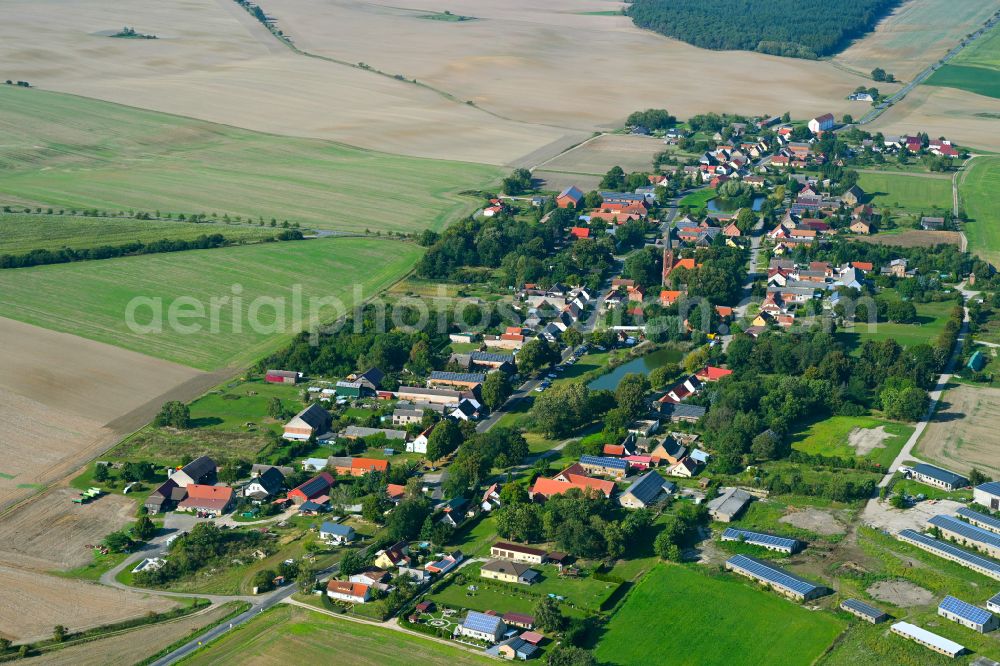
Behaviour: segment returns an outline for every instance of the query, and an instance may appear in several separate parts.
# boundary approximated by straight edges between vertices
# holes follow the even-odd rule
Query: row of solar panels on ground
[[[994,533],[982,528],[970,524],[948,515],[937,515],[928,520],[929,524],[951,531],[968,539],[989,545],[995,548],[1000,548],[1000,535]]]
[[[726,528],[721,537],[725,540],[740,540],[751,544],[768,545],[795,550],[800,544],[799,540],[734,528]]]
[[[870,605],[853,598],[849,598],[841,601],[841,607],[852,610],[858,613],[868,617],[877,622],[881,621],[888,618],[888,614],[881,610]]]
[[[772,566],[754,558],[742,555],[735,555],[727,561],[728,564],[741,568],[759,578],[794,591],[801,594],[806,595],[817,589],[816,585],[776,567]]]
[[[994,577],[1000,579],[1000,564],[987,558],[968,552],[949,543],[938,540],[910,529],[905,529],[898,532],[899,537],[923,546],[949,555],[969,565],[987,570]]]
[[[969,520],[977,522],[981,524],[980,526],[994,532],[1000,533],[1000,520],[992,516],[975,511],[967,507],[960,507],[956,512],[956,514]]]
[[[944,597],[939,606],[939,610],[944,610],[973,623],[982,625],[988,623],[992,616],[991,613],[983,609],[968,603],[950,595]]]

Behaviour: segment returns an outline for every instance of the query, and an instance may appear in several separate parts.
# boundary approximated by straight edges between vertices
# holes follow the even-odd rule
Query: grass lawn
[[[968,489],[952,491],[949,491],[915,481],[916,480],[899,478],[893,486],[893,492],[902,492],[914,496],[921,494],[932,500],[943,499],[950,499],[958,501],[971,501],[972,497],[972,490]]]
[[[121,218],[86,217],[69,215],[25,214],[0,214],[0,254],[21,254],[37,249],[56,250],[65,247],[80,249],[107,245],[116,246],[136,241],[147,243],[163,239],[180,240],[192,240],[202,235],[221,234],[228,239],[252,242],[264,237],[271,237],[282,230],[246,225],[226,224],[222,222],[194,224],[189,222]]]
[[[247,364],[286,343],[308,321],[311,298],[336,297],[347,310],[355,304],[358,292],[363,299],[376,295],[410,270],[423,251],[417,245],[366,238],[336,238],[162,254],[0,271],[0,316],[70,333],[204,370]],[[127,306],[136,298],[161,299],[162,333],[135,332],[126,321]],[[151,300],[135,311],[135,323],[146,326],[153,321]],[[334,306],[321,309],[319,319],[329,321],[340,314]],[[217,332],[211,331],[212,299],[217,301]],[[235,302],[220,301],[231,298],[236,290],[242,300],[234,323]],[[169,310],[178,306],[179,326],[170,326]],[[190,316],[196,305],[201,307],[201,316]],[[300,298],[301,308],[295,309],[296,298]]]
[[[588,576],[579,578],[560,578],[554,565],[537,565],[532,568],[542,573],[542,580],[530,586],[484,580],[479,575],[481,564],[476,563],[465,567],[460,571],[464,578],[464,584],[454,581],[443,589],[427,597],[440,605],[481,611],[492,610],[499,612],[518,612],[531,614],[540,600],[550,593],[565,597],[564,607],[567,612],[579,615],[598,611],[602,603],[618,588],[620,584],[600,581]],[[474,591],[468,587],[476,587]]]
[[[678,208],[689,207],[693,212],[707,208],[708,201],[716,197],[718,192],[713,188],[703,188],[687,195],[678,201]]]
[[[840,518],[842,527],[856,510],[857,505],[850,505],[821,498],[795,495],[784,495],[769,498],[765,501],[753,501],[732,525],[739,528],[770,533],[791,538],[798,538],[810,542],[818,540],[837,542],[843,538],[843,533],[822,535],[807,529],[800,528],[780,520],[789,514],[789,507],[800,510],[811,508],[818,509]],[[723,524],[717,524],[720,531],[727,526]]]
[[[929,85],[956,88],[989,97],[1000,98],[1000,68],[993,68],[959,65],[949,63],[940,68],[925,82]]]
[[[969,251],[994,263],[1000,263],[1000,209],[996,204],[996,194],[1000,189],[1000,157],[979,157],[972,161],[967,172],[960,177],[960,191],[961,201],[969,220],[963,227],[969,241]]]
[[[189,665],[252,662],[259,663],[347,663],[358,666],[410,666],[417,663],[429,666],[452,666],[456,664],[475,664],[494,663],[490,659],[428,640],[375,626],[330,617],[323,614],[280,604],[246,624],[210,644],[182,662]]]
[[[949,209],[952,204],[951,178],[931,175],[923,176],[884,172],[860,172],[858,185],[868,194],[869,202],[878,207],[889,207],[896,211],[903,210],[923,212],[929,215],[936,209],[941,210]]]
[[[867,340],[879,341],[893,339],[904,347],[924,343],[932,345],[942,331],[955,304],[952,300],[943,302],[914,303],[917,314],[917,322],[905,324],[901,323],[880,322],[873,324],[857,324],[852,327],[838,330],[836,335],[852,352],[858,350],[863,342]]]
[[[813,455],[844,457],[852,457],[856,455],[856,450],[848,441],[849,434],[855,429],[867,430],[882,427],[891,437],[882,441],[883,447],[874,449],[866,457],[885,466],[890,464],[914,430],[913,426],[886,421],[872,417],[863,417],[834,416],[822,421],[815,422],[795,435],[792,445],[794,449]]]
[[[490,553],[490,547],[498,539],[496,531],[495,520],[491,517],[483,517],[474,524],[470,525],[464,525],[454,533],[449,542],[449,548],[459,549],[467,558],[476,557],[488,557]]]
[[[285,409],[291,412],[297,412],[302,409],[301,392],[305,389],[301,386],[265,383],[262,379],[221,388],[203,395],[190,405],[192,427],[245,432],[245,423],[254,423],[260,430],[269,429],[281,433],[284,420],[275,420],[268,416],[268,403],[273,398],[278,398]]]
[[[677,565],[659,565],[636,586],[621,609],[614,615],[597,647],[596,656],[601,662],[625,666],[650,664],[650,655],[663,655],[665,664],[728,664],[732,665],[783,664],[788,666],[812,664],[845,628],[846,623],[829,613],[809,611],[773,593],[759,590],[734,576],[710,574],[697,568]],[[698,640],[665,641],[662,631],[651,630],[650,622],[657,618],[682,618],[687,626],[698,627]]]
[[[429,228],[439,229],[475,208],[476,201],[456,193],[481,188],[498,179],[502,172],[492,166],[398,156],[363,150],[328,141],[278,136],[64,94],[4,86],[0,88],[0,126],[13,130],[5,133],[5,149],[0,156],[0,193],[13,201],[48,207],[200,213],[284,220],[321,228],[359,231],[367,228],[405,232]]]

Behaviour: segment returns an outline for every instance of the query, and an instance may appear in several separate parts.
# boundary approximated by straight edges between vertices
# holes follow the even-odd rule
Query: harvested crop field
[[[0,377],[0,438],[3,442],[5,455],[0,465],[0,509],[36,491],[38,487],[65,476],[113,444],[118,438],[148,422],[168,395],[189,400],[220,380],[188,368],[74,336],[39,328],[9,319],[0,318],[0,365],[6,369]]]
[[[904,580],[891,580],[876,582],[866,590],[873,598],[890,603],[896,606],[903,607],[921,606],[929,604],[933,599],[933,595],[930,591]]]
[[[934,419],[930,423],[918,443],[914,454],[922,459],[936,463],[958,472],[967,473],[974,467],[993,477],[1000,477],[1000,430],[996,427],[1000,420],[1000,389],[958,385],[947,390],[943,395]]]
[[[71,631],[77,631],[140,616],[148,612],[160,612],[175,607],[175,602],[163,597],[131,592],[76,580],[41,574],[0,565],[0,633],[16,641],[33,641],[51,637],[54,624],[61,624]]]
[[[886,135],[915,134],[925,130],[933,136],[944,136],[958,144],[980,150],[1000,151],[1000,134],[997,130],[997,121],[1000,117],[1000,100],[952,88],[922,85],[917,87],[889,111],[865,127],[870,133],[881,132]]]
[[[87,504],[79,505],[72,503],[72,499],[79,496],[79,490],[64,487],[54,489],[6,513],[0,523],[0,559],[7,564],[38,571],[67,570],[91,563],[93,556],[92,550],[86,546],[100,543],[106,535],[134,521],[136,502],[122,495],[107,494]]]
[[[959,232],[951,231],[937,231],[909,230],[897,233],[885,234],[878,234],[870,236],[860,236],[855,239],[867,243],[905,247],[930,247],[941,244],[960,245],[961,241]]]
[[[539,166],[546,171],[558,171],[570,173],[581,173],[602,176],[613,166],[620,166],[625,172],[644,171],[651,171],[654,156],[667,148],[662,141],[653,137],[626,135],[605,134],[565,152],[557,157]]]
[[[119,0],[97,0],[85,3],[68,0],[12,0],[5,4],[5,19],[0,26],[0,67],[6,78],[26,80],[39,87],[276,134],[334,140],[391,153],[496,164],[504,164],[573,132],[561,128],[521,123],[494,116],[435,90],[357,67],[367,53],[356,53],[343,64],[296,54],[232,0],[181,0],[164,4],[155,0],[130,0],[126,10]],[[112,39],[106,35],[126,23],[141,32],[159,36],[156,40]],[[378,30],[352,36],[370,48],[391,45],[390,36]],[[391,63],[389,74],[398,74],[402,63]],[[265,1],[264,6],[270,15],[275,10]],[[431,26],[444,22],[416,21]]]
[[[217,605],[211,608],[174,620],[136,629],[123,634],[66,648],[31,658],[31,666],[59,666],[70,663],[74,666],[105,666],[109,664],[134,664],[186,637],[219,621],[229,613],[232,607],[228,605]]]

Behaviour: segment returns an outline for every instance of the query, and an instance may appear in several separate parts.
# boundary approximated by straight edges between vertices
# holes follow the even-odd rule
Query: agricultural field
[[[876,67],[881,67],[905,82],[946,53],[965,36],[983,24],[996,8],[989,3],[973,2],[954,2],[950,0],[909,0],[902,3],[887,17],[877,25],[875,31],[856,41],[832,60],[835,64],[867,75]],[[881,90],[884,84],[877,84]]]
[[[974,466],[994,478],[1000,477],[1000,434],[996,426],[1000,419],[1000,389],[962,385],[950,385],[943,395],[935,416],[918,442],[914,455],[959,472],[969,472]]]
[[[163,401],[170,399],[190,400],[222,379],[192,369],[97,342],[0,317],[0,363],[7,371],[0,378],[0,437],[3,441],[5,455],[0,467],[0,510],[68,474],[127,434],[150,420]]]
[[[719,663],[755,665],[763,663],[812,664],[844,629],[845,623],[831,615],[810,611],[773,593],[762,591],[731,575],[713,574],[686,566],[660,564],[637,585],[622,608],[613,616],[596,650],[596,656],[603,662],[624,666],[646,664],[650,655],[668,652],[671,664],[696,664]],[[709,629],[702,633],[703,640],[676,640],[665,646],[662,633],[649,630],[650,618],[670,618],[683,617],[690,625]],[[754,635],[768,640],[747,640]]]
[[[377,626],[328,617],[320,613],[288,605],[279,605],[235,631],[224,636],[182,662],[187,666],[246,662],[249,658],[255,664],[284,664],[290,661],[324,663],[349,663],[361,666],[409,666],[415,662],[431,666],[446,666],[493,663],[489,659],[418,636],[411,636]]]
[[[474,208],[475,200],[457,195],[460,191],[477,189],[495,181],[501,172],[491,166],[410,158],[362,150],[327,141],[281,137],[62,94],[0,86],[0,128],[6,127],[6,151],[0,158],[0,201],[66,208],[157,211],[165,213],[243,216],[255,220],[300,222],[303,226],[350,231],[412,232],[427,228],[439,229]]]
[[[812,455],[849,458],[855,456],[866,457],[886,467],[891,464],[897,454],[914,430],[913,426],[887,421],[872,417],[859,417],[836,416],[814,423],[795,435],[792,445],[793,449]]]
[[[926,83],[930,85],[957,88],[989,97],[1000,98],[1000,29],[995,28],[988,34],[983,36],[967,48],[954,59],[934,73]]]
[[[888,207],[897,212],[901,210],[920,212],[930,215],[934,210],[949,210],[952,205],[951,177],[940,175],[861,171],[859,175],[858,185],[866,192],[869,203],[878,208]]]
[[[534,173],[535,177],[543,179],[545,189],[561,190],[566,188],[555,186],[563,183],[576,184],[585,191],[596,188],[601,178],[613,166],[619,166],[627,173],[639,171],[652,171],[654,157],[667,147],[661,141],[652,137],[626,135],[604,134],[567,151],[539,166]]]
[[[893,230],[887,233],[882,232],[869,236],[858,236],[855,240],[868,243],[904,247],[931,247],[941,244],[961,245],[960,233],[955,231]]]
[[[161,612],[177,606],[171,599],[95,585],[85,582],[0,565],[0,635],[22,641],[33,641],[52,637],[53,625],[61,624],[71,631],[87,629],[139,616],[149,612]]]
[[[32,324],[78,335],[201,369],[213,369],[250,363],[285,342],[309,322],[311,298],[335,298],[346,311],[359,301],[375,296],[402,276],[415,264],[422,250],[414,244],[361,238],[313,240],[172,253],[10,270],[0,273],[0,314]],[[125,313],[130,302],[135,298],[162,298],[162,333],[138,333],[128,327]],[[170,326],[167,309],[182,296],[183,311],[191,313],[192,302],[200,303],[202,315],[178,320],[182,326]],[[217,307],[217,330],[212,332],[210,299],[236,296],[243,298],[234,319],[234,306]],[[153,306],[143,306],[135,311],[135,324],[148,325],[154,321]],[[316,308],[320,322],[331,321],[344,312],[336,307]],[[294,309],[295,293],[301,294],[301,310]],[[42,304],[37,299],[38,292],[50,295]],[[359,277],[357,266],[370,267]]]
[[[955,306],[954,302],[915,303],[917,318],[916,323],[898,323],[884,322],[856,324],[838,331],[835,336],[842,341],[851,349],[856,351],[864,341],[893,339],[903,346],[908,346],[925,343],[932,344],[944,328],[951,311]]]
[[[967,166],[967,170],[960,176],[959,184],[961,201],[969,221],[962,226],[969,240],[969,251],[994,263],[1000,263],[1000,211],[997,207],[996,192],[1000,191],[1000,157],[977,157]]]
[[[19,254],[38,249],[55,250],[66,247],[81,249],[108,245],[115,246],[137,241],[147,243],[163,239],[178,240],[193,240],[202,235],[221,234],[232,241],[251,242],[271,237],[280,230],[266,227],[217,223],[197,224],[176,221],[142,220],[128,218],[92,217],[52,214],[0,214],[0,254]]]

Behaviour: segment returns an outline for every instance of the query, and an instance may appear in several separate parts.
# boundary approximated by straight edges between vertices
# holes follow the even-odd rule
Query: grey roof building
[[[627,508],[645,508],[654,503],[664,491],[666,482],[656,471],[649,471],[634,481],[625,492],[620,495],[619,500],[620,504]]]
[[[708,507],[710,515],[714,520],[725,522],[730,522],[738,516],[752,499],[752,495],[744,490],[737,488],[730,488],[718,497],[708,502]]]

